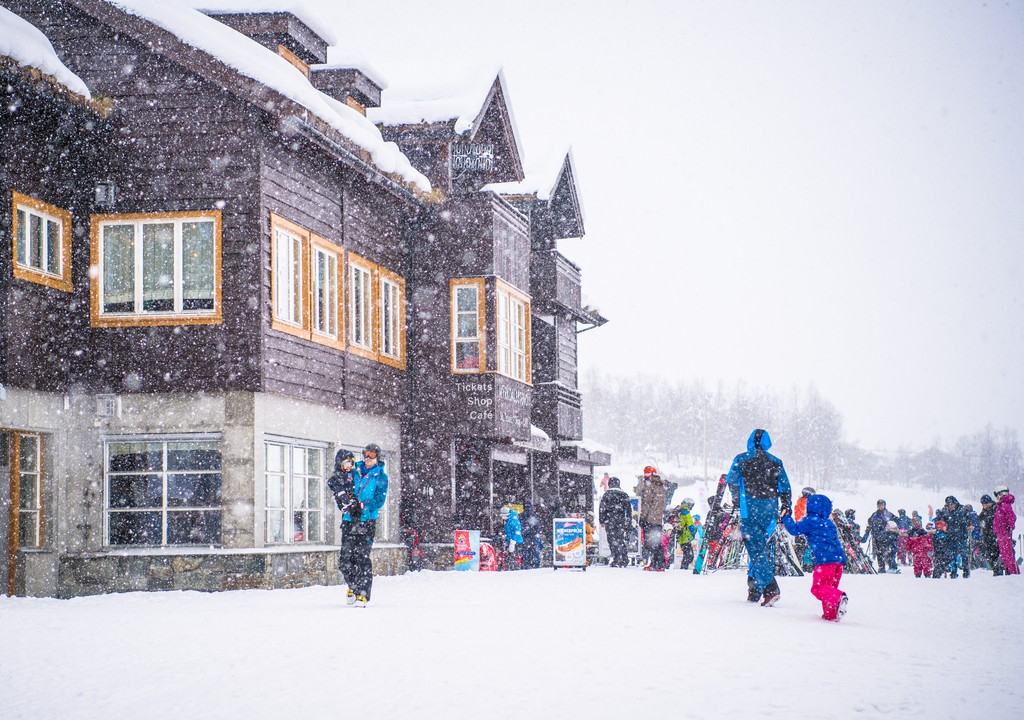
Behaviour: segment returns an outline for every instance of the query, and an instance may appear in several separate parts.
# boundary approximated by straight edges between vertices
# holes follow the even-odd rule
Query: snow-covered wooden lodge
[[[325,486],[336,449],[381,444],[392,485],[373,551],[376,572],[402,572],[408,559],[402,528],[415,527],[437,568],[451,562],[451,532],[457,525],[491,531],[497,506],[532,499],[542,510],[580,511],[592,505],[592,469],[610,459],[582,443],[582,408],[576,381],[576,332],[605,321],[581,302],[579,268],[558,252],[557,239],[584,235],[571,153],[542,176],[528,178],[501,73],[470,103],[380,103],[385,84],[371,72],[326,64],[332,34],[315,19],[286,12],[216,12],[217,0],[157,4],[135,0],[0,0],[0,238],[9,238],[0,266],[0,593],[64,597],[121,590],[220,589],[336,583],[337,514]]]

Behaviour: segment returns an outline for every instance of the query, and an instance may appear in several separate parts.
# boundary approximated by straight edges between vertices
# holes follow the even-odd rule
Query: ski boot
[[[353,590],[348,589],[346,595],[346,606],[352,606],[356,601],[356,596]]]
[[[844,592],[837,607],[836,621],[841,620],[845,615],[847,611],[848,601],[848,597]]]
[[[747,580],[748,588],[748,593],[747,600],[750,602],[758,602],[761,598],[761,592],[757,588],[753,578],[748,576]]]
[[[361,608],[366,608],[368,600],[365,596],[361,595],[357,595],[355,598],[354,607]]]
[[[763,592],[763,599],[761,603],[762,607],[771,607],[775,605],[781,596],[781,592],[774,578],[765,588]]]

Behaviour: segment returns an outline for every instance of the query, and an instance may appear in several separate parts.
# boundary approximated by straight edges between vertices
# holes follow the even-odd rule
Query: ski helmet
[[[644,475],[652,475],[657,474],[657,470],[653,465],[645,466],[643,471]]]
[[[809,487],[804,487],[801,491],[802,496],[806,497],[816,493],[815,488],[807,486]]]
[[[682,501],[681,505],[685,506],[687,509],[691,509],[694,507],[695,503],[694,499],[689,497],[685,497]]]
[[[945,504],[948,505],[952,504],[955,505],[959,505],[959,502],[955,496],[950,495],[945,498]]]
[[[898,527],[895,521],[889,520],[886,525],[886,529],[889,531],[895,531],[899,528]]]
[[[695,523],[701,522],[700,521],[702,516],[698,514],[694,514],[692,517]]]
[[[883,499],[879,499],[878,501],[877,499],[876,505],[886,505],[886,501]]]
[[[852,509],[847,509],[845,512],[846,517],[852,520],[855,516],[855,511]]]
[[[981,504],[991,504],[994,502],[992,497],[987,494],[984,494],[980,499]]]
[[[1010,491],[1006,485],[1000,485],[994,489],[993,493],[997,498],[1004,494],[1006,494]]]
[[[374,453],[379,460],[382,454],[380,446],[374,443],[369,443],[371,444],[366,445],[363,451],[364,455],[367,453]]]

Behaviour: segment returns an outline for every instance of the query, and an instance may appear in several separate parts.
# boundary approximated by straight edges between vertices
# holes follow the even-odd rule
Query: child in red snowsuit
[[[932,572],[931,557],[934,552],[934,547],[932,538],[928,531],[921,528],[921,521],[920,517],[913,517],[912,526],[908,533],[907,546],[913,558],[914,577],[931,576]],[[934,527],[930,522],[928,525],[933,531]]]
[[[795,522],[787,510],[783,516],[783,523],[787,531],[793,535],[805,535],[813,555],[814,568],[811,593],[821,601],[823,610],[822,618],[831,621],[838,621],[845,614],[848,600],[847,595],[837,587],[842,576],[846,556],[840,543],[836,526],[830,519],[832,508],[832,501],[823,494],[813,494],[807,498],[807,516],[799,522]]]

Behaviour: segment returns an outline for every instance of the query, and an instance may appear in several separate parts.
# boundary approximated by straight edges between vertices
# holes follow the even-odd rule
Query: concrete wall
[[[111,591],[173,589],[229,589],[237,587],[283,587],[341,582],[336,569],[339,515],[326,487],[323,498],[325,546],[296,545],[264,548],[265,442],[268,435],[323,444],[328,475],[338,446],[357,449],[373,441],[382,447],[390,480],[388,504],[378,523],[378,538],[373,552],[375,572],[388,575],[406,570],[406,550],[399,542],[398,510],[401,494],[400,425],[396,419],[348,412],[276,394],[239,392],[174,394],[131,394],[119,396],[119,412],[113,417],[98,417],[95,395],[65,395],[8,389],[6,400],[0,401],[0,428],[43,433],[44,495],[43,548],[19,552],[17,594],[65,597]],[[212,433],[220,435],[222,452],[222,547],[189,553],[189,548],[109,548],[104,546],[104,440],[125,436]]]

